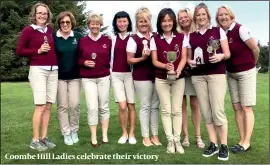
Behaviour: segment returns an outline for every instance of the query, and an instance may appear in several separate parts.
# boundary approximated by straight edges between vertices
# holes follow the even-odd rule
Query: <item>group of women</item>
[[[203,116],[208,134],[210,144],[203,153],[204,158],[217,154],[219,160],[228,160],[229,154],[227,142],[228,124],[224,108],[224,100],[228,81],[232,104],[240,137],[239,142],[230,149],[234,153],[245,152],[250,149],[250,141],[254,124],[254,117],[252,106],[256,106],[256,71],[255,67],[259,54],[259,50],[249,31],[243,26],[235,21],[235,15],[229,7],[224,5],[217,9],[216,17],[217,27],[211,26],[211,17],[207,6],[203,3],[198,4],[195,8],[193,16],[189,8],[179,10],[177,17],[171,8],[165,8],[160,11],[157,18],[157,32],[153,32],[151,22],[152,16],[148,8],[142,7],[137,10],[135,16],[135,32],[132,34],[132,23],[129,15],[126,11],[121,11],[115,14],[112,23],[114,35],[110,37],[100,33],[103,22],[102,17],[98,14],[90,13],[87,20],[87,25],[90,31],[88,35],[83,36],[73,30],[76,25],[75,19],[72,13],[67,11],[60,13],[57,18],[58,31],[54,32],[49,24],[52,19],[52,15],[48,6],[42,3],[38,3],[33,6],[29,19],[30,25],[25,27],[21,32],[16,51],[17,56],[30,56],[29,79],[33,93],[35,108],[33,116],[33,136],[30,147],[39,151],[43,151],[56,146],[47,136],[48,127],[52,103],[57,100],[58,114],[61,130],[65,144],[70,145],[79,142],[80,91],[81,83],[84,90],[87,108],[87,117],[91,138],[90,142],[93,147],[98,147],[97,128],[100,115],[102,134],[102,144],[109,143],[108,132],[110,113],[109,98],[110,84],[112,84],[115,102],[118,103],[119,111],[118,111],[122,134],[117,143],[122,144],[127,143],[136,144],[135,127],[136,123],[135,92],[138,96],[140,101],[139,117],[143,145],[147,147],[154,145],[162,145],[158,138],[159,116],[159,107],[161,107],[161,118],[167,140],[167,153],[184,153],[183,147],[189,147],[187,104],[186,97],[190,95],[190,104],[192,112],[192,120],[195,130],[195,138],[197,147],[202,148],[206,147],[201,138],[200,127],[200,109]],[[167,79],[168,71],[174,71],[176,80]],[[169,52],[176,52],[176,57],[174,61],[170,61],[168,56]],[[218,145],[216,131],[222,144]],[[183,139],[181,143],[180,136],[183,129]],[[70,105],[70,115],[67,114]]]

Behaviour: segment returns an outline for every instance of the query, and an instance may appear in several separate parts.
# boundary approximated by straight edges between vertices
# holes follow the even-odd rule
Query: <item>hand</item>
[[[176,70],[176,76],[178,79],[181,73],[181,71],[180,70]]]
[[[224,59],[225,55],[223,53],[221,54],[216,54],[210,57],[209,58],[209,62],[212,63],[216,63],[222,61]]]
[[[147,50],[143,50],[142,55],[142,57],[146,58],[149,57],[151,52],[150,49],[145,49]]]
[[[188,59],[187,62],[188,64],[191,68],[192,69],[197,67],[195,60],[192,60]]]
[[[165,64],[165,69],[169,71],[172,70],[174,70],[174,65],[172,63],[169,63]]]
[[[95,66],[95,62],[90,60],[86,60],[84,63],[85,66],[87,67],[94,68]]]
[[[47,43],[43,43],[39,49],[38,50],[38,54],[40,54],[44,52],[48,52],[50,49],[50,45]]]

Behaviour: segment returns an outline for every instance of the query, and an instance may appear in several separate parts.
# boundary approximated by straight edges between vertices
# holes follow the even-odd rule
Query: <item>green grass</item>
[[[32,92],[29,83],[2,83],[1,88],[1,163],[6,164],[26,163],[47,164],[59,164],[63,163],[67,164],[99,164],[103,163],[107,164],[111,163],[124,164],[147,164],[151,163],[166,164],[227,164],[269,164],[269,78],[269,74],[258,74],[257,89],[257,105],[254,109],[255,117],[255,126],[252,139],[252,151],[239,155],[235,155],[231,153],[229,161],[225,162],[217,160],[217,157],[205,158],[202,155],[203,150],[196,148],[194,136],[194,129],[189,119],[189,130],[191,146],[185,149],[185,155],[171,155],[165,153],[166,147],[166,140],[161,121],[160,119],[159,136],[163,146],[155,146],[147,148],[143,146],[140,131],[139,118],[137,118],[136,132],[137,144],[133,145],[126,144],[122,145],[116,144],[121,134],[118,118],[118,110],[111,91],[110,104],[111,116],[109,132],[109,136],[110,144],[104,145],[97,149],[93,149],[90,144],[90,135],[87,123],[86,107],[84,93],[81,94],[81,104],[80,127],[79,136],[80,140],[78,144],[71,146],[64,145],[59,126],[55,105],[53,106],[49,128],[48,136],[52,138],[57,144],[57,148],[43,152],[51,154],[51,159],[29,159],[25,160],[19,159],[6,159],[5,155],[24,155],[28,154],[34,156],[42,154],[29,148],[32,132],[32,115],[34,106],[32,99]],[[226,99],[226,112],[229,123],[228,144],[230,147],[238,142],[238,135],[236,125],[234,119],[234,113],[230,103],[230,99],[227,92]],[[136,159],[131,156],[130,159],[125,158],[121,159],[76,159],[76,155],[92,155],[110,155],[111,157],[116,154],[123,155],[157,155],[159,160],[149,159]],[[205,143],[208,144],[207,132],[202,122],[201,127],[202,136]],[[71,159],[52,159],[53,154],[56,156],[63,155],[69,155]],[[99,125],[98,134],[98,138],[101,142],[101,130]],[[138,115],[139,110],[138,101],[136,107]],[[75,155],[75,160],[71,157]]]

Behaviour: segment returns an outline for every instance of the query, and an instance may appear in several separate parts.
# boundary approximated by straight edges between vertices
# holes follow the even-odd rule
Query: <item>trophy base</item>
[[[167,80],[170,81],[175,81],[176,79],[176,74],[167,74]]]

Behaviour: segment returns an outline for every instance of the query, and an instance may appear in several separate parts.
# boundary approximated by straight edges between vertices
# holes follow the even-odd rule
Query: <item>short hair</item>
[[[135,16],[136,24],[135,31],[138,32],[138,23],[137,23],[139,18],[142,17],[148,22],[149,26],[149,32],[152,32],[153,31],[151,22],[152,14],[151,14],[149,9],[145,7],[143,7],[139,8],[136,12]]]
[[[117,19],[123,18],[127,18],[127,19],[129,23],[127,29],[128,32],[131,32],[132,30],[132,22],[128,13],[124,11],[120,11],[116,13],[113,19],[112,25],[113,27],[113,32],[116,36],[117,33],[120,33],[120,31],[117,26]]]
[[[46,24],[51,23],[52,17],[53,16],[49,8],[46,4],[39,2],[37,3],[33,6],[32,7],[31,11],[29,15],[28,20],[29,24],[36,24],[36,11],[37,7],[42,6],[46,8],[47,10],[48,18],[47,16]]]
[[[87,21],[88,28],[89,27],[89,23],[92,21],[98,21],[102,27],[103,25],[103,19],[101,15],[97,13],[89,13]]]
[[[178,18],[177,21],[178,23],[177,30],[179,33],[183,33],[184,31],[183,32],[183,27],[181,27],[179,20],[179,14],[185,12],[191,21],[191,23],[189,31],[191,33],[195,31],[196,29],[195,30],[195,25],[193,19],[193,14],[189,8],[183,8],[185,9],[181,9],[179,10],[177,18]]]
[[[193,18],[194,24],[197,25],[196,18],[196,16],[198,12],[198,10],[202,8],[205,9],[209,22],[210,25],[211,23],[211,16],[208,8],[206,4],[202,3],[198,4],[195,8]]]
[[[69,11],[63,11],[65,12],[60,12],[57,17],[57,22],[59,30],[61,28],[60,23],[63,18],[64,20],[64,16],[65,18],[66,16],[70,18],[72,27],[72,30],[76,25],[76,21],[74,15]]]
[[[176,16],[174,12],[171,8],[164,8],[159,12],[158,16],[157,21],[156,27],[157,25],[157,31],[161,36],[163,32],[164,32],[161,25],[163,20],[167,14],[172,20],[173,22],[172,32],[176,33],[177,32],[176,28],[177,28]]]
[[[218,17],[219,9],[223,8],[226,9],[229,15],[234,22],[235,22],[235,18],[236,18],[234,13],[230,7],[226,5],[224,5],[220,6],[217,10],[216,15],[216,19],[215,17],[217,25],[218,26],[220,26],[218,19]]]

